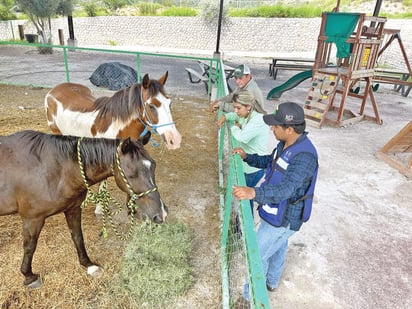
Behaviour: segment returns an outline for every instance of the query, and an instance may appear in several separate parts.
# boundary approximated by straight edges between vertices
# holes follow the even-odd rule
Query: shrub
[[[197,16],[197,12],[195,9],[187,7],[171,7],[166,9],[160,14],[163,16]]]
[[[322,10],[321,8],[308,5],[295,7],[281,5],[279,4],[272,6],[262,6],[250,8],[235,9],[231,9],[230,16],[235,17],[260,17],[269,18],[298,17],[302,18],[317,17],[321,16]]]
[[[202,0],[200,4],[200,8],[201,16],[205,23],[208,24],[217,24],[218,19],[219,17],[220,7],[220,3],[219,1],[209,0]],[[228,22],[229,13],[229,9],[228,5],[226,0],[226,2],[224,2],[222,18],[222,24],[224,24]]]
[[[118,9],[123,7],[129,4],[127,0],[103,0],[103,3],[104,5],[109,11],[114,12]]]
[[[99,8],[98,7],[96,3],[97,2],[84,2],[82,5],[88,17],[94,17],[98,15]]]
[[[154,3],[142,2],[138,4],[140,14],[138,15],[147,16],[156,16],[157,14],[157,10],[162,7],[161,6],[160,4]]]

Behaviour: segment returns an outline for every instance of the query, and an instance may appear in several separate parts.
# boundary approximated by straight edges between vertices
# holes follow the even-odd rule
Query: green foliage
[[[57,9],[59,5],[59,1],[51,0],[17,0],[16,2],[22,10],[30,16],[31,15],[40,18],[49,18],[55,15]]]
[[[67,16],[72,15],[73,11],[73,1],[71,0],[61,0],[59,1],[58,2],[58,6],[56,10],[56,13],[59,15]]]
[[[217,24],[218,18],[219,18],[220,6],[220,1],[212,0],[202,0],[200,4],[200,10],[201,16],[205,23],[210,24]],[[222,24],[224,24],[228,22],[229,12],[229,7],[227,3],[229,1],[225,1],[223,6],[222,19]]]
[[[11,20],[16,18],[16,16],[14,14],[10,13],[10,12],[7,8],[3,7],[0,7],[0,20]]]
[[[407,7],[412,7],[412,0],[403,0],[402,4]]]
[[[118,282],[114,286],[114,295],[127,294],[135,301],[140,303],[140,307],[144,304],[150,308],[159,308],[172,302],[178,297],[185,294],[193,281],[192,270],[190,266],[190,257],[192,250],[192,239],[190,231],[188,227],[181,222],[158,225],[149,223],[145,223],[135,229],[134,237],[126,249],[122,268]]]
[[[161,5],[156,3],[142,2],[138,4],[139,10],[139,15],[146,16],[156,16],[157,14],[157,10],[161,8]]]
[[[62,14],[66,15],[71,13],[73,11],[73,7],[72,0],[62,0],[58,1],[54,0],[16,0],[16,3],[23,12],[27,14],[30,20],[36,28],[37,32],[40,36],[40,43],[50,45],[53,43],[52,40],[51,18],[58,14]],[[45,46],[39,46],[38,49],[41,54],[50,54],[53,52],[51,47]]]
[[[187,7],[171,7],[169,8],[164,10],[161,14],[163,16],[197,16],[197,12],[195,9]]]
[[[254,17],[275,18],[273,17],[282,18],[304,18],[317,17],[321,16],[322,10],[321,8],[308,5],[295,7],[289,6],[284,6],[279,4],[272,6],[262,6],[249,8],[235,9],[231,9],[230,16],[235,17]]]
[[[118,9],[126,6],[127,4],[128,6],[128,1],[126,0],[104,0],[102,1],[104,5],[109,11],[114,12]]]
[[[385,17],[393,19],[411,19],[412,17],[412,10],[411,12],[396,14],[395,15],[391,14],[384,14]]]
[[[92,17],[98,16],[96,15],[99,13],[97,13],[99,9],[96,3],[97,2],[92,1],[90,2],[83,2],[82,5],[83,8],[87,15],[87,16]]]
[[[15,19],[16,17],[11,11],[12,6],[13,8],[14,2],[13,0],[0,0],[0,20],[8,20]]]
[[[206,23],[215,25],[218,18],[220,6],[220,1],[214,0],[199,0],[199,7],[196,7],[195,2],[191,0],[154,0],[150,2],[146,0],[142,1],[136,0],[81,0],[80,5],[73,14],[75,16],[98,16],[114,14],[118,15],[173,16],[196,16],[200,15]],[[306,18],[319,17],[322,11],[331,11],[336,5],[336,0],[318,0],[296,1],[297,5],[286,5],[279,0],[276,5],[259,5],[261,2],[257,0],[254,2],[246,1],[230,2],[225,0],[222,19],[224,24],[228,22],[228,17],[247,17],[280,18],[284,17],[293,18]],[[43,2],[55,5],[57,13],[61,15],[67,15],[71,8],[69,4],[77,0],[16,0],[16,3],[29,3],[34,4]],[[11,13],[3,8],[4,3],[14,3],[14,0],[0,0],[0,19],[6,20],[14,17],[7,16]],[[344,11],[350,6],[363,4],[366,0],[351,1],[347,0],[340,1],[340,10]],[[390,18],[411,18],[411,12],[403,13],[383,14]],[[403,8],[407,8],[412,7],[412,0],[396,1],[396,3],[402,3]],[[41,12],[47,12],[47,6],[41,8]],[[382,12],[388,2],[382,4]],[[235,4],[239,8],[233,8]],[[139,13],[135,10],[139,7]],[[230,10],[228,6],[233,6]]]
[[[74,12],[74,16],[79,17],[83,17],[87,16],[89,17],[102,16],[106,15],[107,11],[101,4],[101,0],[88,0],[90,1],[84,0],[86,1],[82,1],[79,3],[80,5],[76,11]]]

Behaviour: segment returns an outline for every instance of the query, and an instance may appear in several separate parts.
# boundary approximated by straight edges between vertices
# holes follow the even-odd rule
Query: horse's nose
[[[158,223],[158,224],[163,223],[163,219],[162,216],[158,215],[155,215],[153,218],[153,222]]]
[[[158,223],[163,223],[166,219],[168,213],[168,209],[166,205],[163,205],[162,209],[162,213],[158,214],[155,215],[152,219],[153,222]]]
[[[174,130],[169,130],[165,132],[161,135],[165,143],[166,143],[166,147],[170,150],[179,149],[181,144],[182,139],[180,134],[176,129]]]

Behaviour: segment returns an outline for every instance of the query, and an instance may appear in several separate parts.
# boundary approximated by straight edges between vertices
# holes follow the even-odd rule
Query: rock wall
[[[77,40],[78,46],[114,46],[119,49],[123,48],[154,52],[159,51],[163,52],[201,54],[212,55],[217,43],[217,26],[204,23],[200,17],[100,16],[102,17],[94,17],[74,18],[74,33]],[[228,23],[222,26],[220,41],[220,50],[227,54],[236,54],[244,56],[269,57],[276,56],[287,56],[314,57],[316,50],[321,18],[230,18]],[[409,60],[412,61],[412,19],[390,19],[386,24],[386,28],[401,29],[402,41],[405,47]],[[25,21],[17,20],[0,23],[0,39],[18,38],[18,24],[25,24],[25,33],[32,33],[36,30]],[[381,58],[383,62],[398,67],[404,62],[398,44],[394,41]],[[66,40],[69,35],[67,19],[63,18],[53,19],[54,41],[58,45],[58,29],[62,29]]]

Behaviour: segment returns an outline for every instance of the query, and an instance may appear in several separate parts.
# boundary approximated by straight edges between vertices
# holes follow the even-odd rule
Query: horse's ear
[[[150,81],[148,73],[146,73],[143,78],[142,85],[143,88],[146,89],[147,89],[150,83]]]
[[[165,84],[168,77],[168,71],[166,71],[164,75],[161,77],[160,78],[158,81],[159,83],[163,85]]]
[[[146,134],[144,136],[140,136],[139,139],[142,143],[144,145],[146,145],[149,141],[151,137],[151,132],[149,129]]]
[[[130,151],[130,148],[132,144],[131,138],[129,137],[125,139],[124,139],[121,144],[121,150],[123,154],[124,154]]]

